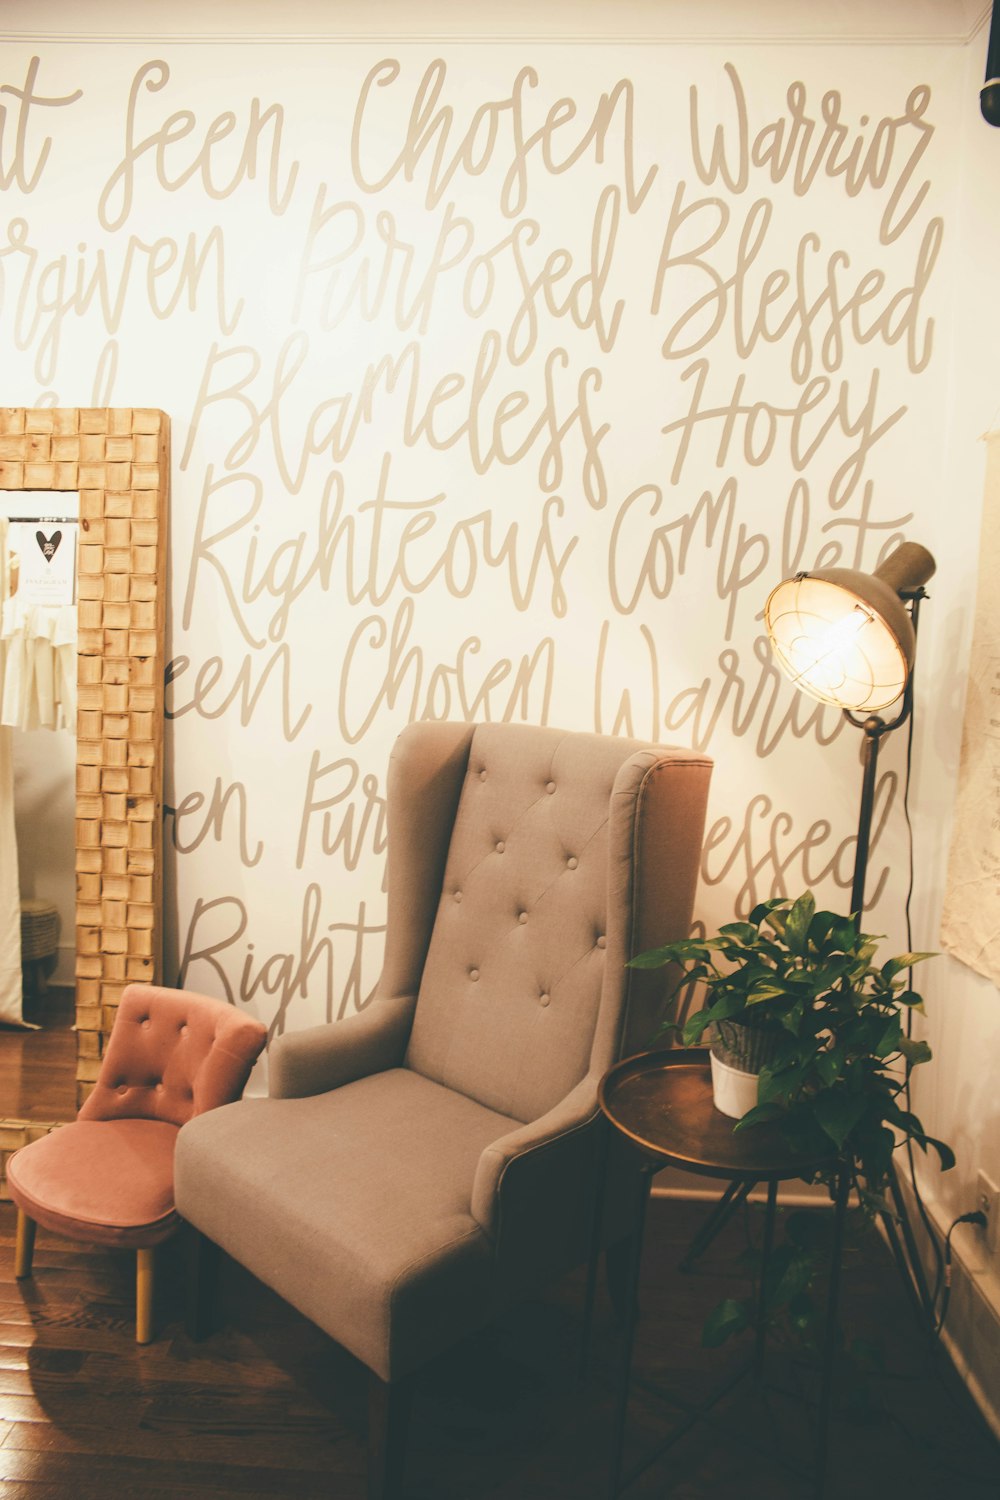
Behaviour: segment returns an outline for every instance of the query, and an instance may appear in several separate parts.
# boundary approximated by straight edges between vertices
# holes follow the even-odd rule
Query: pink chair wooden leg
[[[155,1280],[154,1274],[155,1252],[153,1248],[138,1248],[136,1254],[136,1343],[147,1344],[153,1340]]]
[[[23,1210],[19,1209],[17,1219],[15,1257],[15,1279],[25,1279],[31,1276],[36,1224]]]

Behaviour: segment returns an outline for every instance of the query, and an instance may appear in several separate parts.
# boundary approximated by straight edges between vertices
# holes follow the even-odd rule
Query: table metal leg
[[[833,1381],[837,1342],[839,1294],[847,1206],[851,1183],[850,1164],[843,1162],[839,1171],[836,1190],[833,1241],[831,1255],[817,1432],[815,1479],[815,1493],[818,1500],[822,1500],[825,1490],[828,1450],[829,1426],[832,1407]]]
[[[590,1251],[588,1263],[578,1376],[581,1383],[587,1375],[592,1334],[598,1263],[600,1258],[607,1176],[611,1137],[611,1129],[603,1115],[594,1123],[597,1134],[595,1157],[595,1186]]]
[[[614,1500],[618,1493],[624,1452],[635,1328],[638,1312],[638,1293],[646,1212],[655,1167],[644,1165],[641,1170],[640,1181],[627,1289],[627,1319],[625,1331],[619,1397],[615,1420],[610,1477],[609,1500]]]
[[[696,1234],[678,1267],[681,1272],[688,1271],[730,1220],[756,1185],[756,1181],[739,1181],[731,1181],[703,1226]]]
[[[763,1244],[758,1295],[758,1303],[755,1342],[754,1363],[755,1374],[759,1378],[762,1369],[766,1336],[767,1294],[767,1277],[774,1239],[778,1186],[776,1179],[768,1182]]]

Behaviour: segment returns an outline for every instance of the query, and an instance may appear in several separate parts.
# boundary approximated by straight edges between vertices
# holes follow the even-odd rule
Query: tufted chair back
[[[267,1036],[263,1024],[237,1012],[233,1006],[199,994],[134,983],[124,991],[95,1087],[79,1112],[79,1120],[152,1119],[180,1126],[195,1115],[239,1098]]]
[[[616,1060],[625,1041],[637,1049],[649,1042],[665,980],[624,968],[633,953],[688,931],[710,762],[692,753],[596,735],[509,724],[485,724],[471,734],[406,1056],[407,1066],[503,1115],[525,1122],[539,1118],[594,1069],[599,1075]],[[658,988],[650,1007],[650,983]]]

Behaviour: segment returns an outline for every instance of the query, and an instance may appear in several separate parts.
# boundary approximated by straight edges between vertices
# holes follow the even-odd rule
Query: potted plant
[[[696,1044],[711,1026],[722,1034],[714,1045],[723,1060],[757,1074],[757,1098],[735,1127],[743,1129],[762,1119],[778,1121],[784,1134],[811,1150],[830,1142],[840,1151],[850,1145],[873,1179],[881,1180],[896,1142],[893,1126],[922,1145],[934,1144],[950,1162],[950,1151],[928,1138],[916,1118],[897,1103],[906,1083],[896,1064],[902,1060],[905,1071],[931,1058],[929,1044],[909,1037],[905,1012],[924,1007],[909,983],[909,970],[932,954],[907,952],[876,966],[877,937],[862,932],[857,919],[817,910],[814,895],[808,891],[797,899],[773,899],[756,906],[749,919],[723,925],[716,937],[685,939],[635,957],[634,967],[655,968],[674,962],[683,969],[679,986],[700,980],[705,989],[705,1004],[681,1025],[669,1017],[656,1036],[679,1031],[686,1046]]]
[[[817,910],[814,895],[808,891],[796,899],[773,899],[757,905],[748,920],[725,924],[715,938],[683,940],[637,956],[631,964],[645,969],[678,963],[683,973],[676,989],[699,980],[705,989],[705,1004],[682,1024],[668,1018],[656,1036],[678,1031],[686,1045],[696,1044],[711,1026],[732,1040],[744,1029],[743,1057],[750,1057],[757,1038],[764,1036],[769,1050],[756,1075],[756,1098],[733,1126],[740,1131],[771,1121],[806,1159],[831,1158],[836,1164],[812,1175],[832,1189],[841,1162],[847,1164],[865,1217],[892,1211],[885,1199],[894,1149],[905,1140],[936,1149],[945,1170],[955,1163],[950,1147],[928,1136],[907,1103],[910,1069],[931,1059],[930,1046],[909,1036],[908,1012],[924,1008],[909,982],[912,966],[934,955],[910,952],[876,963],[878,939],[861,931],[859,919]],[[783,1302],[803,1331],[812,1315],[806,1297],[811,1276],[809,1245],[792,1243],[779,1256],[772,1304]],[[726,1303],[711,1316],[705,1342],[717,1343],[752,1319],[750,1304]],[[803,1216],[788,1226],[798,1234]]]

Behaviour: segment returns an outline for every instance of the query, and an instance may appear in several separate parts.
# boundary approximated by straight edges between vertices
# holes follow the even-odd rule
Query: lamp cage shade
[[[850,569],[831,568],[798,575],[777,585],[765,603],[765,622],[777,661],[795,685],[817,699],[847,710],[875,712],[895,702],[905,690],[915,653],[915,635],[910,616],[899,592],[920,586],[935,570],[934,560],[924,547],[904,542],[873,575]]]
[[[878,710],[894,702],[904,690],[909,664],[903,648],[877,615],[837,583],[808,575],[782,583],[773,591],[767,603],[765,617],[775,656],[794,684],[817,699],[844,708]]]

